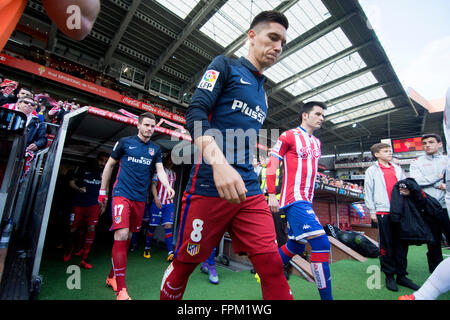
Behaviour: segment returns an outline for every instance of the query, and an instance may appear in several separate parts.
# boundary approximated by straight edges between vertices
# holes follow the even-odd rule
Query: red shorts
[[[100,208],[98,204],[90,206],[84,207],[74,206],[72,209],[70,226],[73,228],[77,228],[84,224],[88,226],[97,226],[100,213]]]
[[[113,197],[111,209],[112,211],[112,226],[110,230],[115,230],[124,228],[128,228],[130,232],[139,232],[141,227],[143,217],[145,208],[145,201],[143,202],[130,200],[124,197],[116,196],[118,197]]]
[[[211,253],[212,249],[218,245],[224,233],[228,231],[231,237],[234,251],[238,253],[247,253],[251,255],[262,253],[278,252],[273,218],[263,195],[257,195],[249,197],[239,204],[232,204],[223,199],[189,194],[185,192],[183,196],[178,241],[174,255],[179,261],[197,263],[207,260]]]

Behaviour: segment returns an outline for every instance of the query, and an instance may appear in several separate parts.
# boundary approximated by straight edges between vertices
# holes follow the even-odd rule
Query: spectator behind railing
[[[343,181],[343,180],[326,176],[324,175],[317,175],[316,179],[316,183],[320,183],[326,185],[328,185],[356,192],[362,193],[363,191],[363,187],[353,183]]]
[[[335,162],[335,164],[344,164],[351,163],[368,162],[372,162],[376,160],[372,157],[364,156],[366,157],[354,157],[350,158],[350,157],[336,159]]]

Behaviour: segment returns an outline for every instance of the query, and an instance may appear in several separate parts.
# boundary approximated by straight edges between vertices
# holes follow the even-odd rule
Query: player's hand
[[[161,202],[159,198],[155,198],[155,204],[157,207],[157,208],[161,209],[162,207],[162,206]]]
[[[87,192],[86,187],[82,187],[78,189],[78,192],[82,193],[86,193]]]
[[[174,195],[175,197],[175,192],[173,188],[169,187],[168,186],[167,191],[169,196],[168,199],[173,199]]]
[[[275,194],[269,194],[268,203],[269,209],[274,213],[278,213],[279,211],[279,203],[278,199],[277,199]]]
[[[213,170],[213,175],[215,184],[219,194],[220,198],[225,199],[231,203],[239,203],[246,200],[246,194],[247,190],[241,176],[239,174],[231,165],[224,163],[226,164],[217,164],[212,166]]]
[[[98,198],[98,201],[100,205],[102,205],[106,206],[106,201],[107,203],[108,197],[106,191],[107,190],[101,189],[100,190]]]
[[[103,203],[99,204],[100,206],[100,216],[105,212],[106,206],[106,201]]]

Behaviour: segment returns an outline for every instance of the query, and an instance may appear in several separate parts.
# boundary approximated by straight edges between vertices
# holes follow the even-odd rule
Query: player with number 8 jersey
[[[287,19],[282,13],[275,11],[263,11],[254,18],[248,31],[249,49],[248,55],[239,59],[232,59],[221,55],[214,59],[197,86],[186,115],[187,127],[203,158],[200,162],[192,166],[190,178],[183,196],[178,240],[174,254],[174,260],[164,274],[160,294],[160,299],[182,299],[189,277],[198,264],[208,259],[214,247],[218,245],[225,231],[230,234],[234,251],[238,253],[246,253],[260,276],[263,299],[292,299],[289,286],[283,274],[282,262],[279,256],[273,219],[251,163],[252,159],[250,151],[254,149],[256,144],[256,134],[260,129],[267,113],[267,99],[264,89],[265,78],[261,73],[275,63],[286,41]],[[255,140],[246,136],[244,132],[255,132]],[[226,135],[232,132],[235,136],[231,139]],[[212,132],[221,132],[214,136]]]
[[[151,168],[155,165],[158,179],[166,188],[170,199],[175,193],[170,184],[162,164],[161,148],[150,140],[155,128],[156,120],[152,113],[146,112],[139,116],[137,127],[138,135],[120,139],[116,144],[104,169],[98,202],[104,205],[107,200],[109,182],[114,166],[119,162],[119,169],[112,193],[113,198],[111,207],[112,213],[112,226],[110,230],[114,230],[114,243],[112,251],[112,267],[105,283],[117,291],[117,300],[130,300],[125,283],[125,276],[127,260],[127,253],[132,233],[140,230],[144,213],[146,199],[151,178]]]

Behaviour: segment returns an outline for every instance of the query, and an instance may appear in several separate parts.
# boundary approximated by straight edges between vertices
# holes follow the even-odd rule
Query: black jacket
[[[390,214],[390,218],[393,223],[399,223],[399,238],[411,244],[420,245],[420,244],[432,242],[433,238],[430,229],[423,219],[422,214],[425,214],[425,210],[427,207],[428,196],[422,190],[413,178],[407,178],[396,183],[391,193]],[[400,194],[399,189],[399,184],[405,184],[411,193],[409,196],[405,197]]]
[[[46,128],[46,124],[42,122],[39,118],[35,117],[32,117],[26,129],[27,140],[26,144],[27,148],[30,144],[34,143],[38,147],[38,151],[46,147],[47,143]]]

